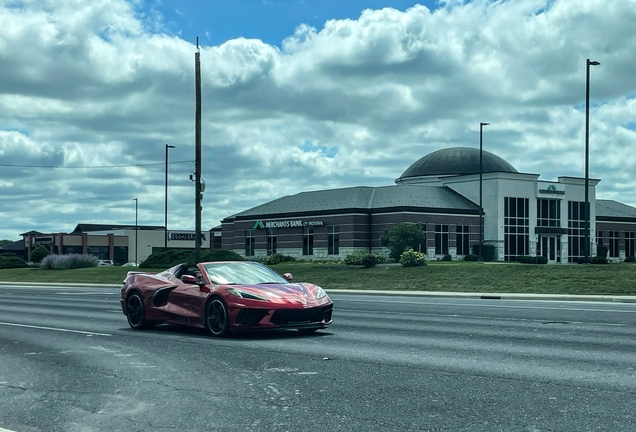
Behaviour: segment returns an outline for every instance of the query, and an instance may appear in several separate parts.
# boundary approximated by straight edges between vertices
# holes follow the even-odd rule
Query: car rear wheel
[[[227,308],[222,299],[218,297],[213,297],[208,303],[207,307],[206,307],[205,322],[206,329],[214,336],[219,337],[227,336],[229,333],[229,318]]]
[[[145,329],[152,327],[152,323],[146,320],[145,313],[145,309],[142,297],[139,293],[135,292],[128,296],[126,303],[126,313],[128,322],[131,328],[138,330]]]

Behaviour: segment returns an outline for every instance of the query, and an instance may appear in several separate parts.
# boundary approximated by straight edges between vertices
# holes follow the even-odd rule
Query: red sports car
[[[200,263],[195,271],[189,271],[184,263],[159,273],[128,272],[121,293],[121,307],[132,329],[145,329],[159,323],[171,323],[206,328],[213,336],[224,336],[235,330],[276,329],[297,329],[305,334],[328,327],[332,321],[333,302],[321,287],[308,283],[291,283],[292,275],[287,273],[282,277],[268,267],[255,262],[234,261]]]

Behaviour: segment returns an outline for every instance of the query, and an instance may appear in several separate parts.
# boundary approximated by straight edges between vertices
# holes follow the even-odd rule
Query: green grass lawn
[[[370,269],[333,264],[324,264],[301,262],[291,262],[272,266],[278,273],[291,272],[295,281],[306,281],[318,284],[327,289],[370,289],[487,292],[636,295],[636,264],[580,265],[538,265],[495,263],[478,264],[471,262],[435,262],[423,267],[405,268],[395,264],[383,265]],[[127,272],[135,269],[128,267],[96,267],[74,270],[41,270],[36,268],[20,269],[0,269],[0,281],[19,282],[61,282],[121,284]],[[148,270],[159,271],[164,269]]]

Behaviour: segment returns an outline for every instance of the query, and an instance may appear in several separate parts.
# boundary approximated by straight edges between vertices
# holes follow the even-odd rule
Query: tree
[[[391,258],[399,262],[401,254],[409,248],[415,251],[422,251],[426,252],[426,235],[422,228],[422,225],[417,223],[399,223],[394,229],[385,231],[380,238],[381,245],[389,248]]]
[[[43,260],[42,259],[49,255],[50,253],[49,249],[43,246],[37,246],[31,253],[31,260],[35,263],[39,263]]]
[[[13,241],[5,239],[1,239],[3,240],[0,240],[0,247],[2,247],[9,244],[13,243]]]

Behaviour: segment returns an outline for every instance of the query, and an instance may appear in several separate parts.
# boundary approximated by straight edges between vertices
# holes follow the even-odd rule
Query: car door
[[[169,313],[174,317],[174,321],[185,325],[194,326],[203,326],[204,306],[209,293],[202,291],[198,285],[185,283],[175,277],[174,282],[178,287],[171,291],[168,297],[166,305],[162,308],[165,312]]]

